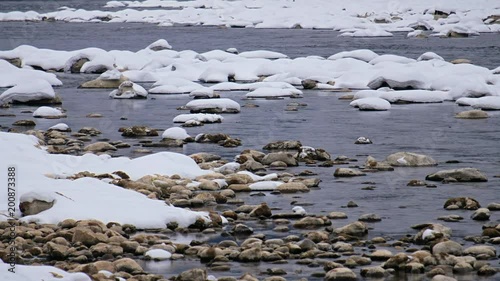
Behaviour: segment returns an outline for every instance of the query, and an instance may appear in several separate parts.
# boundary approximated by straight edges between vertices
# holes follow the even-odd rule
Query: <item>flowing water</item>
[[[368,238],[382,236],[391,241],[417,232],[409,228],[416,223],[439,222],[453,229],[453,239],[469,244],[462,239],[469,235],[480,235],[483,223],[468,219],[472,211],[445,211],[442,204],[450,197],[467,196],[475,198],[483,205],[500,200],[500,178],[493,175],[500,175],[500,112],[490,112],[491,118],[480,120],[454,119],[454,114],[464,109],[449,102],[438,104],[394,105],[389,112],[360,112],[338,98],[342,93],[309,90],[304,92],[304,98],[299,100],[254,100],[258,108],[243,108],[240,114],[224,115],[224,123],[186,129],[192,137],[199,133],[224,133],[242,140],[243,146],[235,148],[224,148],[216,145],[190,143],[181,148],[155,148],[154,151],[171,151],[190,154],[202,151],[218,154],[231,161],[242,149],[260,149],[267,143],[277,140],[299,140],[305,145],[324,149],[334,156],[344,155],[358,160],[350,165],[362,165],[368,154],[382,161],[389,154],[400,151],[409,151],[431,155],[440,162],[438,167],[424,168],[396,168],[394,172],[371,173],[364,177],[335,179],[332,175],[336,167],[326,168],[302,165],[288,171],[297,172],[307,169],[315,172],[322,181],[319,187],[306,194],[253,196],[242,194],[237,195],[248,204],[268,203],[277,212],[290,212],[295,200],[310,213],[325,215],[332,211],[344,211],[350,218],[332,222],[335,228],[356,220],[361,214],[375,213],[383,217],[381,222],[371,223]],[[226,29],[214,27],[160,27],[142,24],[117,24],[37,23],[8,23],[0,23],[0,50],[8,50],[22,44],[29,44],[41,48],[71,50],[91,47],[137,51],[160,38],[165,38],[177,50],[191,49],[198,52],[235,47],[241,51],[263,49],[282,52],[292,57],[313,55],[328,56],[340,51],[364,48],[380,53],[397,54],[415,58],[425,51],[433,51],[447,59],[466,58],[479,65],[494,68],[500,65],[500,36],[492,33],[466,39],[407,39],[404,34],[397,34],[392,38],[353,39],[337,37],[338,33],[330,30],[280,30]],[[57,75],[65,84],[55,90],[63,97],[63,108],[67,110],[68,118],[60,120],[37,119],[36,129],[45,129],[59,122],[65,122],[75,131],[85,126],[96,127],[103,132],[99,139],[123,140],[133,145],[130,149],[119,150],[116,154],[137,157],[133,150],[139,146],[138,139],[123,139],[118,131],[121,126],[145,125],[162,130],[173,126],[172,119],[183,112],[176,109],[191,100],[187,95],[152,95],[146,100],[113,100],[108,98],[109,90],[76,89],[81,82],[93,79],[96,75],[62,74]],[[437,184],[437,188],[413,187],[405,186],[412,179],[424,179],[426,175],[438,170],[473,166],[487,174],[490,181],[483,183]],[[239,275],[243,272],[261,272],[270,267],[282,267],[290,273],[287,278],[310,277],[312,272],[323,271],[322,267],[299,266],[292,260],[287,265],[261,264],[235,264],[231,272],[213,273],[217,276]],[[146,270],[171,276],[200,262],[187,260],[144,264]],[[29,119],[35,107],[14,106],[8,109],[0,109],[0,114],[15,114],[15,117],[0,117],[0,124],[5,131],[15,120]],[[272,231],[273,224],[254,221],[251,226],[270,237],[283,237],[298,231],[280,234]],[[1,1],[0,10],[23,10],[18,7],[29,1]],[[458,223],[436,221],[437,216],[456,214],[466,218]],[[243,100],[245,92],[222,92],[222,96],[236,100],[242,105],[249,101]],[[308,104],[297,111],[285,111],[287,103],[297,101]],[[375,143],[371,145],[355,145],[354,141],[361,136],[369,137]],[[92,119],[84,117],[91,112],[101,113],[104,117]],[[35,9],[46,1],[30,1],[30,9]],[[358,204],[359,208],[343,208],[351,199]],[[221,211],[233,206],[219,205],[214,209]],[[490,220],[499,222],[498,213],[493,213]],[[446,164],[447,160],[459,160],[458,164]],[[469,276],[462,276],[460,280],[477,280]],[[362,190],[369,185],[375,186],[374,190]],[[211,240],[232,239],[217,236]]]

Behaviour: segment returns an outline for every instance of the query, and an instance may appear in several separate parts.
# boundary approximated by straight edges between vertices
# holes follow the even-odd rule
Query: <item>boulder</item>
[[[83,150],[95,153],[99,152],[103,152],[113,150],[111,151],[116,151],[117,149],[116,147],[112,145],[107,142],[97,142],[86,146]]]
[[[348,177],[361,176],[365,176],[366,174],[358,170],[353,169],[349,168],[337,168],[334,173],[334,176],[337,177]]]
[[[457,113],[455,116],[455,118],[464,119],[482,119],[487,118],[490,116],[485,111],[481,110],[468,110],[470,111],[465,111]]]
[[[302,146],[301,142],[299,141],[275,141],[277,142],[273,142],[269,143],[262,148],[265,150],[299,150]]]
[[[317,149],[310,147],[306,146],[302,146],[297,156],[298,156],[299,161],[308,161],[312,160],[317,161],[326,161],[331,160],[331,158],[330,154],[323,149]]]
[[[134,126],[130,127],[123,127],[119,129],[119,133],[120,131],[124,137],[134,137],[153,136],[157,136],[159,135],[157,131],[157,130],[151,128],[146,126]]]
[[[265,165],[269,165],[274,162],[279,161],[281,161],[285,163],[289,166],[298,166],[298,163],[296,159],[291,154],[283,152],[277,152],[275,153],[270,153],[265,156],[263,158],[261,163]]]
[[[345,235],[350,236],[361,237],[367,234],[368,233],[368,229],[365,223],[357,221],[349,224],[345,226],[335,229],[335,233],[339,235]]]
[[[107,79],[97,78],[97,79],[85,82],[80,85],[79,88],[93,88],[112,89],[116,89],[124,82],[129,80],[123,75],[118,78],[120,79]]]
[[[271,217],[272,215],[271,209],[269,207],[266,203],[261,203],[261,204],[253,209],[249,214],[252,217]]]
[[[31,200],[22,201],[23,198],[21,198],[21,202],[19,205],[20,210],[23,216],[35,215],[49,209],[53,206],[55,201],[54,199],[47,201],[37,199]]]
[[[148,92],[141,86],[130,81],[124,81],[119,85],[118,89],[112,91],[109,95],[109,97],[116,99],[143,99],[147,98]]]
[[[445,210],[446,209],[461,209],[472,210],[476,210],[481,207],[481,206],[478,201],[473,198],[467,197],[457,197],[455,198],[451,198],[446,201],[444,205]]]
[[[310,190],[309,189],[304,183],[298,182],[288,182],[290,183],[285,183],[278,186],[277,189],[279,191],[282,193],[292,193],[303,192],[307,192]]]
[[[386,160],[391,166],[406,167],[415,167],[430,166],[434,166],[438,163],[432,158],[430,156],[419,154],[408,152],[398,152],[387,156]]]
[[[480,256],[485,256],[491,258],[497,257],[496,256],[496,248],[492,246],[487,246],[481,245],[479,246],[472,246],[465,249],[463,253],[465,255],[471,255],[475,257]]]
[[[316,87],[318,83],[318,81],[310,79],[305,79],[301,81],[301,83],[304,89],[312,89],[316,88]]]
[[[430,280],[433,281],[457,281],[457,279],[455,279],[455,278],[440,274],[436,275]]]
[[[89,247],[98,243],[99,241],[95,233],[91,230],[87,228],[82,227],[78,227],[74,230],[72,239],[72,243],[80,243],[84,245]]]
[[[142,267],[135,261],[133,259],[129,258],[123,258],[115,261],[113,263],[115,267],[117,272],[123,271],[131,274],[138,273],[142,273],[143,271]]]
[[[260,247],[258,246],[242,251],[238,256],[238,260],[242,262],[257,262],[261,260],[262,258],[262,252]]]
[[[484,182],[488,181],[488,177],[477,169],[473,168],[459,168],[461,169],[442,170],[432,174],[426,176],[426,180],[435,181],[439,181],[452,179],[459,182]]]
[[[433,246],[432,251],[433,254],[437,256],[444,255],[444,254],[449,255],[461,256],[463,251],[463,246],[458,243],[454,241],[449,240],[447,241],[441,242]]]
[[[372,267],[366,267],[361,269],[361,276],[368,278],[384,278],[386,274],[386,270],[383,268],[379,266],[376,266]]]
[[[207,279],[207,274],[205,269],[197,268],[193,268],[195,269],[190,269],[183,272],[174,279],[177,281],[206,281]]]
[[[293,226],[296,228],[307,229],[312,229],[320,227],[325,225],[326,222],[321,218],[313,217],[305,217],[299,220],[300,221],[295,222]]]
[[[482,221],[487,220],[489,220],[490,216],[490,212],[488,208],[479,208],[471,215],[471,219],[476,220]]]
[[[351,270],[347,268],[342,267],[340,268],[335,268],[327,272],[324,279],[326,281],[353,281],[357,280],[357,277],[355,273]]]

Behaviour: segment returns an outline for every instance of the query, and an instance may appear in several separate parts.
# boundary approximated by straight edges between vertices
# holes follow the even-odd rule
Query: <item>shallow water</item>
[[[272,195],[267,192],[264,197],[241,194],[237,196],[249,204],[266,202],[278,212],[291,212],[292,201],[297,201],[311,214],[327,214],[332,211],[344,211],[350,218],[332,222],[335,228],[356,220],[363,213],[376,213],[384,219],[380,222],[372,223],[368,238],[383,236],[389,241],[399,239],[408,233],[415,234],[410,225],[428,222],[438,222],[453,228],[453,239],[463,243],[464,236],[480,234],[483,223],[470,220],[471,211],[446,211],[442,207],[448,197],[469,196],[475,198],[483,205],[500,200],[500,179],[492,176],[500,174],[500,137],[499,124],[500,112],[490,112],[491,118],[482,120],[463,120],[453,118],[454,114],[465,109],[448,102],[440,104],[394,105],[389,112],[360,112],[338,98],[342,93],[305,90],[303,99],[265,100],[250,101],[261,106],[257,108],[242,108],[241,114],[225,115],[224,123],[186,129],[193,136],[202,132],[220,132],[243,140],[243,146],[236,148],[225,148],[209,144],[188,144],[182,148],[153,150],[158,151],[168,150],[188,154],[203,151],[219,154],[229,161],[245,148],[258,149],[273,140],[300,140],[302,144],[325,149],[334,157],[342,155],[357,159],[352,165],[362,165],[368,154],[380,160],[396,151],[409,151],[431,155],[440,163],[438,167],[426,168],[398,168],[393,172],[380,172],[350,179],[335,179],[332,174],[336,167],[328,168],[301,166],[288,171],[295,172],[307,169],[316,172],[322,181],[320,188],[301,195]],[[164,28],[141,24],[95,24],[43,23],[0,23],[0,49],[10,49],[24,43],[43,48],[70,50],[94,46],[106,49],[138,50],[160,38],[166,38],[176,50],[191,49],[199,52],[236,47],[239,51],[261,49],[280,51],[292,57],[311,55],[328,56],[340,51],[361,48],[368,48],[380,53],[390,53],[416,57],[426,51],[434,51],[447,59],[468,58],[477,64],[492,68],[500,66],[500,35],[486,34],[468,39],[406,39],[404,34],[398,34],[393,38],[356,39],[336,37],[336,32],[324,30],[281,30],[225,29],[214,27],[184,27]],[[95,78],[95,75],[57,74],[65,85],[55,90],[63,97],[63,108],[67,110],[68,118],[59,120],[36,119],[38,129],[45,129],[59,122],[65,122],[75,131],[84,126],[96,127],[104,132],[98,139],[122,140],[137,146],[139,139],[123,139],[118,131],[122,126],[145,125],[163,130],[174,125],[171,120],[178,114],[186,113],[175,109],[191,100],[187,95],[151,96],[146,100],[112,100],[108,98],[109,90],[76,89],[81,82]],[[486,173],[490,180],[485,183],[447,184],[437,183],[437,188],[407,187],[406,183],[412,179],[424,179],[426,175],[437,170],[457,167],[476,167]],[[291,279],[305,277],[323,269],[296,265],[292,259],[287,265],[261,264],[235,264],[231,272],[213,273],[217,276],[239,275],[243,272],[260,272],[272,267],[283,267],[290,273],[285,277]],[[145,269],[170,276],[200,263],[197,261],[180,261],[145,264]],[[9,109],[0,109],[0,114],[12,113],[17,117],[0,117],[0,125],[7,128],[17,119],[31,119],[31,114],[20,111],[37,109],[29,106],[14,106]],[[298,231],[292,229],[291,233],[275,233],[272,224],[261,224],[257,222],[249,223],[259,232],[263,232],[269,237],[283,237]],[[437,216],[457,214],[466,218],[460,223],[440,222]],[[222,97],[229,97],[245,105],[244,92],[222,92]],[[284,111],[287,103],[296,101],[308,104],[295,112]],[[373,145],[355,145],[354,141],[361,135],[373,140]],[[140,156],[131,152],[136,146],[129,149],[118,150],[117,155]],[[103,118],[91,119],[84,117],[93,112],[104,114]],[[375,190],[362,190],[366,181],[374,182]],[[358,204],[358,208],[343,208],[351,199]],[[498,222],[500,214],[493,212],[490,220]],[[226,210],[232,206],[218,205],[215,210]],[[445,164],[446,160],[459,160],[459,164]],[[458,280],[477,280],[461,276]],[[216,236],[215,240],[230,239]],[[144,139],[160,140],[156,137]],[[120,120],[124,115],[128,120]],[[403,277],[399,280],[412,280]]]

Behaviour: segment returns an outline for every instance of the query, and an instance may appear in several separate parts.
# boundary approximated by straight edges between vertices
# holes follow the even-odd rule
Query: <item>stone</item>
[[[91,127],[82,127],[78,132],[78,133],[83,134],[89,135],[91,136],[95,136],[101,134],[101,130],[100,132],[98,129]]]
[[[307,162],[310,161],[329,161],[332,159],[331,158],[330,154],[323,149],[317,148],[317,149],[307,146],[302,146],[299,151],[297,155],[298,160]]]
[[[353,169],[349,168],[337,168],[334,173],[334,176],[337,177],[348,177],[361,176],[365,176],[366,174],[358,170]]]
[[[340,268],[335,268],[327,272],[324,279],[326,281],[353,281],[357,280],[357,277],[355,273],[351,270],[347,268],[342,267]]]
[[[454,241],[449,240],[449,241],[440,242],[433,246],[432,251],[433,254],[437,256],[444,255],[444,254],[449,255],[461,256],[463,251],[463,246],[458,243]]]
[[[301,81],[301,83],[304,89],[312,89],[316,88],[318,81],[310,79],[305,79]]]
[[[282,193],[291,193],[304,192],[308,192],[309,190],[309,188],[304,184],[300,182],[287,182],[289,183],[285,183],[278,186],[277,189],[279,191]]]
[[[491,203],[487,205],[487,208],[491,211],[500,211],[500,203]]]
[[[359,221],[368,222],[378,222],[382,220],[378,215],[370,213],[371,214],[365,214],[361,215],[358,219]]]
[[[482,221],[487,220],[489,220],[490,216],[490,212],[488,208],[479,208],[471,215],[471,219],[476,220]]]
[[[453,179],[459,182],[484,182],[488,181],[487,176],[481,172],[477,169],[473,168],[459,168],[461,169],[443,170],[439,171],[435,173],[427,175],[425,180],[436,181],[441,181],[449,179]]]
[[[477,273],[480,276],[491,276],[495,275],[498,271],[497,269],[489,265],[485,265],[480,268]]]
[[[194,268],[185,271],[178,275],[175,279],[177,281],[206,281],[207,279],[207,275],[206,270],[199,268]]]
[[[403,167],[413,167],[434,166],[438,163],[432,158],[430,156],[419,154],[408,152],[397,152],[386,157],[386,162],[392,166]]]
[[[215,154],[200,152],[202,153],[197,153],[189,155],[196,163],[200,163],[216,161],[221,159],[221,156]]]
[[[36,126],[36,123],[32,120],[18,120],[16,121],[11,125],[16,126],[22,126],[29,127]]]
[[[252,217],[271,217],[272,215],[271,209],[269,207],[266,203],[261,203],[261,204],[253,209],[249,214]]]
[[[457,281],[457,279],[455,279],[455,278],[444,275],[438,274],[439,275],[435,275],[431,280],[432,281]]]
[[[479,256],[482,255],[492,258],[496,257],[496,251],[495,247],[491,246],[486,246],[480,245],[482,246],[472,246],[468,248],[465,249],[463,253],[465,255]]]
[[[46,251],[51,258],[57,260],[65,260],[68,255],[69,247],[64,245],[57,244],[52,242],[47,242],[49,243],[45,244],[44,248],[46,248]]]
[[[487,118],[489,117],[488,113],[482,110],[468,110],[470,111],[465,111],[457,113],[455,116],[455,118],[464,119],[482,119]]]
[[[454,265],[453,270],[454,273],[463,274],[469,273],[473,271],[473,267],[468,263],[464,262],[458,262],[458,263]]]
[[[247,226],[243,224],[238,224],[233,227],[232,232],[236,235],[249,235],[253,233],[253,229],[252,228]]]
[[[107,142],[97,142],[86,146],[84,149],[86,151],[93,152],[93,153],[110,151],[116,151],[117,149],[116,147],[112,145]]]
[[[273,142],[269,143],[262,148],[265,150],[299,150],[302,146],[301,142],[299,141],[275,141],[277,142]]]
[[[335,229],[335,232],[340,235],[345,235],[350,236],[361,237],[367,234],[368,232],[367,225],[362,222],[357,221],[349,224],[345,226],[338,228]]]
[[[387,269],[389,268],[399,270],[405,267],[405,266],[410,259],[407,254],[403,253],[397,253],[386,261],[383,265],[383,268]]]
[[[458,197],[454,198],[451,198],[446,201],[443,208],[448,209],[452,206],[457,206],[454,209],[476,210],[481,207],[481,206],[478,201],[473,198],[467,197]]]
[[[296,228],[307,229],[312,229],[320,227],[325,225],[325,221],[323,219],[315,217],[305,217],[299,220],[300,221],[295,222],[293,226]]]
[[[121,271],[133,274],[136,273],[142,273],[143,271],[142,267],[135,261],[133,259],[129,258],[124,258],[116,260],[112,263],[115,267],[117,272]]]
[[[328,218],[333,219],[346,219],[348,218],[346,214],[342,212],[332,212],[328,214]]]
[[[33,199],[35,200],[21,202],[19,205],[20,210],[24,217],[25,216],[34,215],[42,212],[51,208],[54,204],[55,200],[53,200],[49,202],[43,200]]]
[[[159,135],[157,131],[157,130],[150,128],[146,126],[131,126],[133,127],[128,127],[120,128],[118,132],[122,132],[122,136],[127,137],[134,137],[153,136],[157,136]]]
[[[241,252],[238,256],[238,260],[242,262],[257,262],[261,260],[262,258],[262,252],[260,248],[261,247],[256,247],[248,249],[247,249]]]
[[[373,260],[378,261],[382,261],[390,259],[393,255],[389,250],[385,250],[381,249],[383,250],[377,250],[370,254],[370,258]]]
[[[270,165],[272,163],[276,161],[281,161],[285,163],[289,166],[298,166],[298,163],[296,159],[291,154],[283,152],[277,152],[275,153],[270,153],[265,156],[262,160],[262,164],[266,165]]]
[[[386,274],[387,274],[385,269],[379,266],[375,266],[371,267],[366,267],[361,269],[361,276],[369,278],[384,278]]]
[[[358,137],[355,142],[355,144],[372,144],[372,142],[369,138],[363,137]]]
[[[225,181],[226,181],[228,185],[237,184],[246,184],[253,183],[253,178],[246,174],[232,174],[227,176],[226,175]]]
[[[420,274],[425,272],[425,267],[423,264],[416,262],[410,262],[405,265],[405,272],[413,274]]]
[[[72,238],[72,243],[80,243],[86,246],[91,246],[96,244],[100,241],[97,238],[95,233],[91,230],[87,228],[81,227],[77,227],[74,231]]]
[[[121,75],[119,79],[105,80],[106,79],[97,78],[97,79],[85,82],[80,85],[79,88],[94,88],[111,89],[115,89],[119,87],[122,83],[123,82],[127,81],[129,80],[125,76]]]

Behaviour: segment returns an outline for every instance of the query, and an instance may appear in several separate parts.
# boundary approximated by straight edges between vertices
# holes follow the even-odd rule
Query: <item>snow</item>
[[[0,280],[19,281],[30,281],[34,280],[55,281],[91,281],[91,278],[85,274],[80,272],[73,273],[69,273],[58,268],[52,266],[30,265],[24,265],[16,264],[15,269],[15,273],[8,272],[10,265],[6,263],[3,263],[0,258]]]
[[[175,117],[174,116],[173,122],[176,123],[185,123],[191,120],[200,121],[198,122],[207,123],[213,123],[220,122],[224,119],[221,115],[215,114],[209,114],[199,113],[197,114],[181,114]]]
[[[237,54],[241,57],[248,58],[258,58],[271,59],[275,59],[288,58],[288,56],[278,52],[269,51],[261,50],[257,50],[253,51],[248,51]]]
[[[3,73],[0,76],[0,87],[12,87],[18,85],[24,85],[28,81],[33,81],[41,79],[46,81],[53,86],[59,86],[63,83],[57,78],[55,74],[51,73],[47,73],[43,71],[35,70],[24,68],[18,68],[15,66],[4,60],[0,59],[0,73]]]
[[[391,108],[391,104],[386,100],[381,98],[375,97],[370,97],[366,98],[363,98],[355,100],[350,103],[351,106],[359,108],[361,110],[362,110],[385,111],[390,109]]]
[[[296,89],[286,88],[288,89],[283,89],[262,87],[252,91],[246,94],[247,99],[248,98],[258,98],[291,97],[300,97],[302,96],[302,92],[300,90]]]
[[[438,103],[442,102],[446,100],[450,100],[449,93],[442,91],[415,90],[406,90],[402,91],[391,91],[383,93],[380,97],[392,103],[397,103],[401,102],[406,103]]]
[[[45,80],[39,79],[34,79],[27,83],[23,84],[19,84],[7,90],[0,95],[0,104],[14,101],[19,102],[25,102],[41,100],[46,99],[51,99],[55,98],[55,93],[50,83]]]
[[[169,252],[165,250],[161,249],[151,249],[153,250],[149,250],[144,254],[145,256],[158,261],[170,259],[172,256],[173,255]]]
[[[70,128],[67,124],[63,123],[59,123],[55,125],[48,128],[48,130],[64,131],[68,131]]]
[[[162,137],[164,139],[169,139],[184,140],[191,137],[187,134],[187,133],[185,129],[178,127],[172,127],[167,129],[163,132]]]
[[[123,99],[142,98],[146,98],[148,94],[148,92],[141,86],[137,84],[130,81],[126,81],[121,83],[118,89],[112,91],[109,95],[111,98],[118,99]]]
[[[284,182],[278,181],[261,181],[259,182],[253,183],[249,185],[249,188],[253,191],[270,191],[274,190]]]
[[[216,97],[215,91],[211,88],[203,87],[192,91],[189,95],[190,97],[199,98],[211,98]]]
[[[114,69],[106,71],[99,76],[99,79],[106,80],[119,80],[121,77],[122,76],[121,72],[116,69]]]
[[[82,178],[75,180],[64,179],[69,176],[82,171],[87,171],[98,174],[122,171],[128,174],[132,180],[136,180],[146,175],[169,175],[177,174],[182,177],[193,178],[210,172],[200,169],[194,160],[182,154],[167,152],[162,152],[133,159],[125,157],[112,158],[108,155],[101,155],[87,154],[79,156],[49,154],[41,148],[37,148],[38,141],[37,137],[21,134],[0,132],[0,154],[23,171],[24,176],[18,180],[17,192],[22,199],[38,199],[56,198],[53,207],[36,215],[23,216],[20,221],[56,224],[68,218],[77,220],[94,219],[107,223],[113,221],[121,224],[130,223],[139,228],[163,228],[170,222],[177,222],[182,228],[194,223],[199,217],[209,221],[207,212],[196,212],[167,205],[163,201],[150,199],[140,193],[110,184],[95,178]],[[132,211],[130,206],[140,206]],[[17,210],[16,217],[20,217],[21,213]],[[2,213],[7,210],[0,209]]]
[[[500,96],[490,96],[486,97],[482,97],[477,99],[472,106],[473,108],[485,110],[500,110]]]
[[[172,46],[167,42],[168,41],[164,39],[160,39],[156,41],[147,46],[147,49],[157,50],[166,49],[172,49]]]
[[[455,103],[462,106],[473,106],[479,100],[476,98],[471,98],[463,97],[456,100]]]
[[[278,178],[278,176],[276,173],[272,173],[264,176],[259,176],[252,173],[248,171],[239,171],[241,172],[237,172],[237,174],[243,174],[247,175],[251,177],[253,181],[257,182],[258,181],[270,181],[274,180]]]
[[[368,62],[374,59],[379,56],[378,54],[370,50],[366,49],[358,49],[360,50],[346,51],[340,52],[329,57],[328,56],[328,60],[336,60],[344,58],[352,58],[363,61]]]
[[[65,114],[61,111],[59,109],[46,106],[42,106],[33,112],[33,117],[47,118],[52,117],[63,117],[64,115]]]
[[[383,28],[374,27],[370,27],[372,28],[364,29],[358,29],[354,31],[345,32],[339,35],[339,36],[344,37],[389,37],[393,36],[393,34],[382,29]]]
[[[195,100],[191,101],[186,104],[186,108],[190,109],[191,110],[214,109],[216,108],[221,110],[223,112],[239,112],[240,110],[240,105],[236,102],[230,99],[226,98],[218,98],[214,99],[205,99]]]
[[[444,59],[440,56],[433,52],[425,52],[425,53],[418,57],[417,60],[418,61],[423,61],[432,60],[434,59],[444,61]]]

